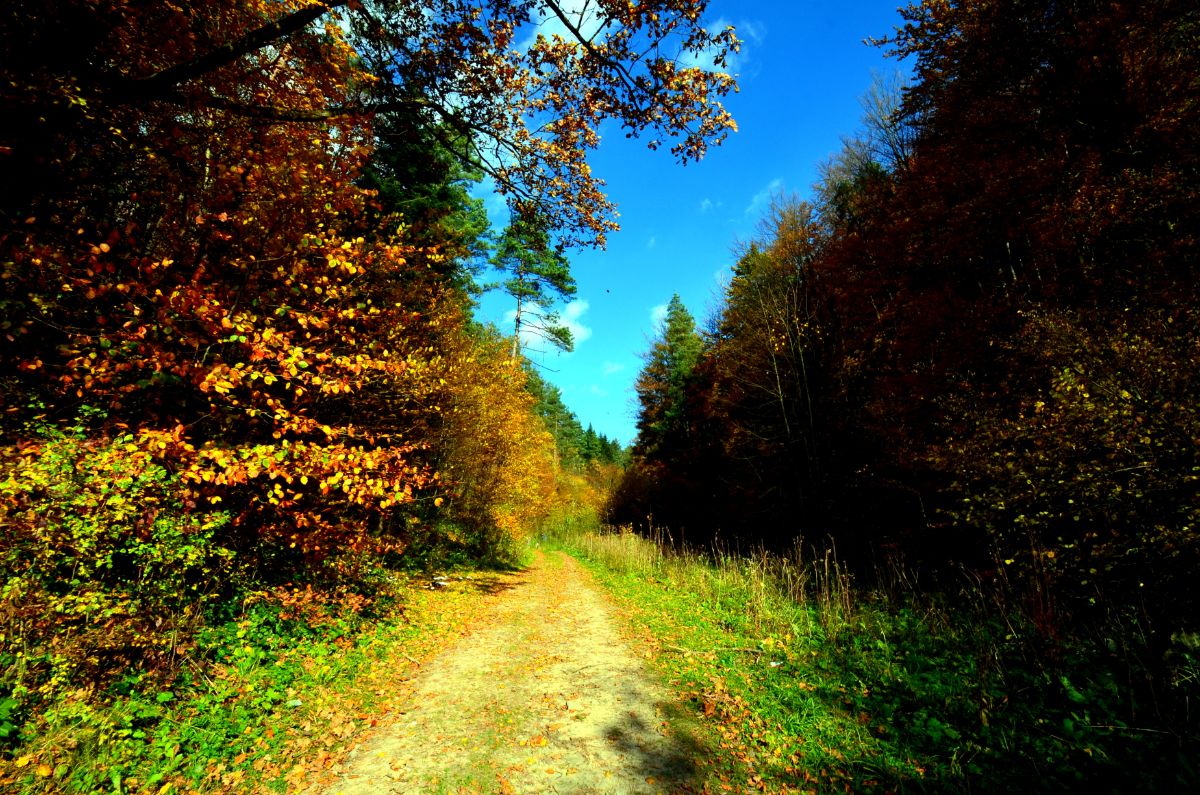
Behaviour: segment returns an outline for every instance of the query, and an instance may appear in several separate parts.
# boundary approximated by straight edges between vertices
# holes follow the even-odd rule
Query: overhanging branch
[[[136,95],[154,97],[166,94],[179,85],[200,77],[302,29],[332,9],[349,4],[349,0],[327,0],[303,7],[282,18],[266,24],[237,39],[189,61],[169,68],[149,77],[125,82],[124,90]]]
[[[249,105],[218,96],[206,96],[194,99],[175,92],[161,98],[179,105],[198,103],[206,107],[219,109],[238,116],[274,122],[291,122],[312,123],[326,121],[347,116],[373,114],[399,110],[430,103],[420,98],[365,104],[331,106],[326,108],[296,109],[264,105]]]

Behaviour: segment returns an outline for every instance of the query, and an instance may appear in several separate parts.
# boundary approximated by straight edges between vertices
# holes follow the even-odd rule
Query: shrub
[[[231,552],[220,544],[219,531],[227,521],[223,513],[191,511],[182,503],[180,482],[132,435],[87,440],[81,427],[64,431],[42,428],[33,441],[0,451],[0,463],[5,474],[0,483],[0,522],[6,527],[0,542],[0,692],[0,743],[14,743],[18,717],[70,693],[77,698],[134,668],[167,675],[187,648],[209,602],[230,586]]]

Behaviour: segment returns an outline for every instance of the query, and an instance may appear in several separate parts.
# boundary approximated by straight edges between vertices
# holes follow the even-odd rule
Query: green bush
[[[0,715],[0,743],[15,743],[20,716],[35,712],[67,695],[77,701],[132,669],[168,674],[187,649],[209,603],[227,583],[232,552],[221,546],[216,535],[228,520],[222,513],[187,512],[180,483],[133,435],[88,440],[81,427],[65,431],[42,429],[35,441],[0,451],[0,523],[6,528],[0,539]]]
[[[1081,615],[1103,609],[1106,604],[1140,605],[1162,625],[1192,630],[1199,603],[1192,583],[1200,555],[1200,382],[1194,362],[1200,313],[1183,310],[1127,312],[1114,321],[1061,311],[1026,312],[1023,329],[1004,353],[1011,380],[991,404],[967,393],[944,407],[962,426],[950,441],[929,451],[929,460],[945,473],[953,473],[956,503],[947,514],[962,527],[984,529],[1011,572],[1044,582],[1063,605]]]

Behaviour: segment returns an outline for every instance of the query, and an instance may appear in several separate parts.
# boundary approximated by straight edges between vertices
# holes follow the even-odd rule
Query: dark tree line
[[[563,401],[561,391],[541,377],[531,364],[526,367],[528,376],[527,389],[534,398],[533,412],[542,419],[546,428],[554,439],[559,463],[570,470],[579,472],[585,470],[589,464],[623,465],[627,462],[628,454],[619,441],[596,432],[590,423],[585,430],[578,418]]]
[[[642,423],[633,466],[610,506],[614,522],[663,525],[697,540],[718,534],[785,546],[801,535],[816,543],[830,537],[859,557],[897,550],[928,565],[959,561],[984,569],[994,562],[1050,577],[1066,601],[1084,611],[1101,595],[1190,622],[1198,605],[1188,580],[1200,561],[1197,528],[1200,519],[1200,321],[1195,274],[1200,194],[1199,17],[1191,3],[1018,2],[1004,3],[924,2],[907,7],[903,27],[883,45],[915,62],[914,81],[899,92],[880,85],[867,97],[864,130],[823,167],[812,205],[782,196],[741,256],[719,315],[703,334],[703,350],[685,374],[664,378],[653,353],[639,383]]]

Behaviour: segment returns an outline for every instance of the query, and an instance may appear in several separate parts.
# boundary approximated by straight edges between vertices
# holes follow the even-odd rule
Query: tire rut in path
[[[671,703],[666,693],[617,631],[610,606],[575,560],[563,554],[537,552],[533,566],[513,576],[487,623],[426,663],[409,685],[411,689],[393,723],[365,739],[334,771],[337,778],[325,795],[365,795],[372,793],[496,792],[505,793],[646,793],[694,791],[700,749],[691,738],[668,732],[663,710]]]

